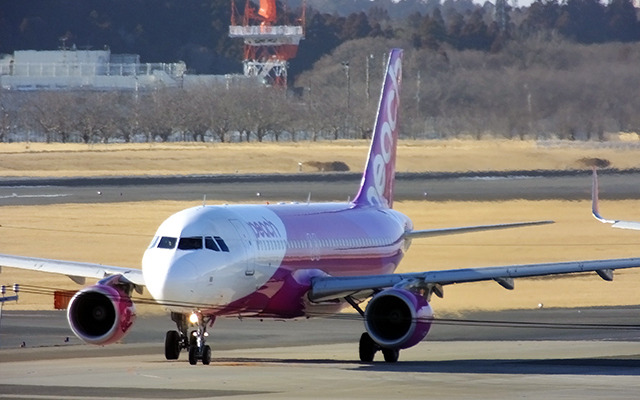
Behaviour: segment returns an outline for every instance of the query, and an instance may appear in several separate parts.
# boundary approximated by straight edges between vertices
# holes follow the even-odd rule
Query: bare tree
[[[173,89],[162,88],[151,92],[143,93],[140,98],[142,103],[140,108],[139,119],[139,124],[140,130],[146,134],[148,142],[153,142],[158,138],[162,141],[168,141],[176,126],[174,116],[175,116],[174,97]]]
[[[74,101],[74,94],[70,92],[39,92],[29,99],[28,111],[35,129],[41,129],[45,135],[45,139],[47,143],[58,141],[64,143],[69,142],[72,136],[72,130],[75,125],[74,122],[78,115],[72,110],[72,105]]]

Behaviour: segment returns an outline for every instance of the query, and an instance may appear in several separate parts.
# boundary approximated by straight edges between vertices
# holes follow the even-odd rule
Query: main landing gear
[[[399,357],[399,350],[397,349],[382,348],[370,337],[369,333],[365,332],[361,336],[359,344],[359,356],[361,361],[369,363],[374,361],[373,360],[376,352],[380,350],[383,354],[385,362],[394,363],[398,361]]]
[[[165,356],[167,360],[175,360],[179,358],[180,351],[183,349],[188,349],[188,357],[190,365],[196,365],[199,359],[205,365],[209,365],[211,361],[211,347],[205,344],[205,340],[208,335],[206,331],[207,325],[211,326],[215,320],[215,317],[206,317],[196,313],[192,313],[189,317],[189,322],[197,326],[197,330],[192,330],[190,334],[187,334],[188,328],[187,315],[171,312],[171,319],[177,324],[178,331],[173,330],[166,333],[165,342]]]
[[[398,361],[400,351],[399,349],[383,348],[373,340],[368,332],[364,332],[360,337],[359,346],[359,357],[361,362],[371,363],[372,362],[377,351],[381,351],[383,354],[385,362],[394,363]],[[348,295],[345,299],[364,319],[365,314],[358,304]]]

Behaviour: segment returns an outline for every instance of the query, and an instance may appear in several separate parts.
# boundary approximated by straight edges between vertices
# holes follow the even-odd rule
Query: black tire
[[[173,330],[166,332],[165,341],[165,356],[167,360],[178,360],[181,348],[180,344],[181,344],[180,336],[179,332]]]
[[[189,363],[192,365],[196,365],[197,363],[198,347],[196,346],[190,346],[189,349]]]
[[[374,356],[378,349],[378,345],[372,340],[369,334],[366,332],[361,335],[359,346],[359,353],[360,361],[370,363],[368,362],[373,362]]]
[[[398,361],[399,357],[399,352],[401,352],[397,349],[382,349],[382,351],[384,358],[385,362],[390,363],[394,363]]]
[[[189,335],[189,346],[197,346],[197,341],[196,334],[195,336],[196,331],[191,331]]]
[[[203,349],[202,358],[202,363],[205,365],[209,365],[211,361],[211,349],[209,345],[205,345]]]

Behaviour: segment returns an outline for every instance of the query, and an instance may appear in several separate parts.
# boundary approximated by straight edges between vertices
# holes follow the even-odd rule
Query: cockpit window
[[[218,236],[214,236],[215,241],[223,252],[229,252],[229,249],[227,245],[224,240],[220,237]]]
[[[220,251],[219,247],[218,246],[212,237],[207,236],[206,238],[205,236],[205,248],[208,249],[215,251]]]
[[[178,244],[178,249],[183,250],[193,250],[202,249],[203,245],[203,241],[202,237],[181,237]]]
[[[173,249],[176,245],[177,239],[173,237],[162,237],[159,242],[158,244],[158,248],[169,249]]]
[[[204,243],[204,248],[215,251],[229,252],[229,248],[223,239],[218,236],[208,236],[206,237],[183,237],[179,238],[169,237],[156,237],[152,243],[157,243],[157,248],[168,249],[172,249],[176,248],[176,243],[179,250],[198,250],[203,249],[203,245]]]

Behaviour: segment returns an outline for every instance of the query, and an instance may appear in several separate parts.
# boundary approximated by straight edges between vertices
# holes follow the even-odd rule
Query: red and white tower
[[[287,23],[285,16],[279,18],[276,11],[276,0],[260,0],[259,9],[247,0],[244,9],[244,14],[240,16],[235,5],[235,0],[232,0],[232,13],[229,34],[230,38],[244,38],[244,76],[258,77],[266,84],[277,86],[286,87],[287,83],[287,73],[288,61],[296,55],[300,40],[304,38],[304,27],[305,11],[303,7],[300,17],[292,23]],[[240,25],[236,21],[241,21]]]

